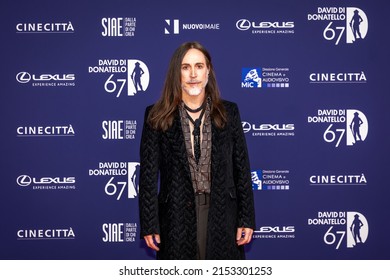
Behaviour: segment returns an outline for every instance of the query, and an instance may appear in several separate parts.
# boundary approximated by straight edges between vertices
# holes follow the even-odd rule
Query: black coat
[[[195,200],[185,143],[178,109],[171,128],[164,132],[153,130],[146,122],[151,105],[146,110],[140,150],[140,180],[139,197],[141,232],[141,237],[158,232],[161,237],[160,251],[156,254],[158,259],[196,259],[197,251],[197,240]],[[218,129],[212,121],[211,186],[211,193],[207,235],[206,259],[245,259],[243,246],[236,246],[236,231],[238,227],[255,228],[254,213],[254,205],[249,162],[246,144],[238,109],[235,103],[223,101],[228,117],[227,123],[223,129]],[[160,187],[158,191],[158,182],[160,178]]]

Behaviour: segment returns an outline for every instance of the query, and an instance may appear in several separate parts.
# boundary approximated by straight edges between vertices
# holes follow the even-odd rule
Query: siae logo
[[[134,242],[136,238],[137,228],[137,224],[135,223],[104,223],[102,226],[103,235],[102,240],[104,242]]]
[[[116,140],[131,139],[135,139],[137,125],[137,121],[135,120],[106,120],[102,122],[102,126],[103,130],[102,138],[106,140]]]
[[[101,33],[103,37],[131,37],[135,35],[136,22],[136,18],[130,17],[117,17],[115,18],[102,18],[101,23],[103,29]]]
[[[110,37],[112,36],[117,37],[122,37],[123,35],[124,30],[123,29],[123,18],[102,18],[101,23],[103,28],[102,35],[102,36],[107,37],[107,36]]]

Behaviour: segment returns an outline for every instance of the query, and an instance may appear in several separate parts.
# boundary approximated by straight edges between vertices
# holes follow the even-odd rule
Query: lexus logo
[[[250,131],[251,129],[251,124],[247,122],[243,121],[242,122],[242,126],[244,133],[246,133]]]
[[[23,175],[19,176],[16,180],[16,181],[18,185],[23,187],[25,186],[29,186],[32,182],[32,180],[30,176],[26,175]]]
[[[241,19],[237,21],[236,26],[239,30],[244,31],[249,30],[251,26],[251,22],[249,20],[245,19]]]
[[[20,83],[28,83],[31,79],[31,75],[27,72],[19,72],[16,76],[16,80]]]

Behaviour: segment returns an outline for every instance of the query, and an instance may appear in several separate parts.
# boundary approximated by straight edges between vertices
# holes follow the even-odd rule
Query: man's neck
[[[203,91],[201,94],[194,96],[188,95],[188,94],[183,92],[182,95],[182,99],[185,104],[190,108],[192,109],[196,109],[200,107],[203,103],[205,98],[205,94]]]

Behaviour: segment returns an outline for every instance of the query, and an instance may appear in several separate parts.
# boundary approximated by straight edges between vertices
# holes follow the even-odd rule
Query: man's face
[[[190,49],[186,54],[183,59],[181,66],[181,83],[183,91],[183,95],[185,93],[191,96],[197,96],[204,93],[208,80],[208,73],[209,71],[206,64],[206,60],[204,54],[200,51],[196,49]]]

